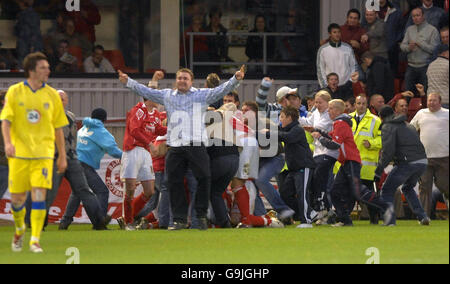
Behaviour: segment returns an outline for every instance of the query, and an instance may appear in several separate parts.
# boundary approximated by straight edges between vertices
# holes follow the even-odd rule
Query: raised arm
[[[164,103],[164,97],[165,92],[162,90],[160,90],[149,88],[143,85],[128,77],[128,75],[124,73],[120,70],[118,70],[119,75],[119,79],[122,84],[126,85],[127,88],[133,91],[140,96],[157,103],[163,105]]]
[[[208,105],[212,104],[216,102],[235,89],[239,86],[241,80],[243,80],[245,76],[245,65],[243,65],[235,74],[230,80],[223,84],[215,88],[211,89],[204,89],[207,91],[206,96],[206,102]]]

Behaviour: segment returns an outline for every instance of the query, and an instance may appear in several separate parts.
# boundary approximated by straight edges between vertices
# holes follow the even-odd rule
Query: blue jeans
[[[387,203],[393,204],[394,200],[394,195],[396,190],[399,186],[403,185],[401,189],[410,207],[419,220],[421,220],[427,216],[424,210],[414,189],[420,178],[426,170],[427,166],[426,164],[413,164],[409,163],[395,166],[388,176],[382,188],[381,192],[381,196]]]
[[[211,170],[211,192],[210,197],[211,207],[214,213],[216,225],[223,226],[227,225],[229,221],[228,213],[222,196],[229,184],[232,179],[235,175],[238,169],[239,165],[239,155],[226,155],[218,157],[211,158],[210,162]]]
[[[167,177],[164,172],[155,172],[155,187],[160,191],[160,197],[158,211],[159,227],[168,227],[173,225],[173,220],[170,202],[170,197],[169,192],[167,186]]]
[[[138,215],[144,217],[157,208],[158,212],[158,220],[160,228],[167,228],[173,225],[173,219],[171,210],[170,205],[170,199],[169,192],[167,186],[167,178],[164,172],[155,172],[155,194],[151,197],[150,201],[146,204],[144,208]]]
[[[280,213],[282,211],[291,209],[281,198],[279,193],[270,182],[271,179],[279,174],[282,168],[284,167],[285,161],[282,155],[280,155],[270,158],[260,158],[258,178],[255,180],[255,184],[258,190],[262,192],[264,196],[274,209],[275,210]]]
[[[2,198],[8,187],[8,166],[0,165],[0,199]]]
[[[84,174],[87,180],[88,185],[97,197],[99,203],[101,216],[106,217],[107,213],[109,196],[109,191],[104,182],[93,168],[86,164],[82,162],[80,162],[83,168]],[[65,213],[63,217],[64,221],[68,220],[72,220],[76,213],[80,205],[81,199],[72,193],[67,204]]]
[[[198,186],[198,183],[191,169],[188,169],[185,176],[187,183],[190,195],[190,200],[189,209],[191,220],[191,228],[198,228],[198,221],[196,212],[195,208],[195,204],[196,194]]]

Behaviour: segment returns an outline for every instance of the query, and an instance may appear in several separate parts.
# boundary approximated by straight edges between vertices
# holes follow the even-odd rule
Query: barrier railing
[[[267,70],[268,66],[305,66],[305,64],[300,62],[267,62],[267,38],[270,37],[282,36],[283,37],[302,37],[306,35],[303,33],[272,33],[236,32],[219,33],[211,32],[189,32],[185,33],[189,36],[189,49],[190,69],[194,71],[194,66],[204,66],[243,65],[243,64],[251,66],[263,66],[263,73],[267,75]],[[263,37],[263,55],[262,62],[234,62],[230,61],[224,62],[198,62],[194,61],[194,36],[215,36],[213,37],[220,36],[218,37],[227,36],[246,36],[250,37],[252,36],[257,37],[255,36]]]

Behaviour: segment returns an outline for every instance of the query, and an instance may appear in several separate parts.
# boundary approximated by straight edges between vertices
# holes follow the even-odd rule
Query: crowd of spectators
[[[10,15],[15,15],[16,22],[14,27],[14,31],[17,41],[15,50],[2,50],[0,54],[0,69],[18,70],[22,68],[23,58],[29,53],[40,51],[47,55],[50,60],[52,71],[60,73],[78,73],[82,72],[93,73],[102,73],[115,72],[108,60],[103,57],[104,48],[96,43],[95,27],[101,23],[101,16],[98,7],[90,0],[80,1],[80,11],[68,12],[61,1],[51,1],[45,4],[41,1],[29,0],[11,0],[6,2],[2,8],[6,8]],[[53,21],[52,25],[45,34],[41,32],[41,16],[50,17]]]

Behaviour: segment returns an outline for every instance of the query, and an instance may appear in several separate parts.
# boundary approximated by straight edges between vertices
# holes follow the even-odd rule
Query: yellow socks
[[[46,215],[46,205],[45,201],[41,201],[43,202],[32,202],[32,208],[30,217],[31,227],[31,236],[30,245],[34,243],[39,243],[41,232],[45,221]]]
[[[17,208],[16,209],[13,205],[12,208],[12,213],[15,224],[15,231],[16,235],[22,235],[25,231],[26,227],[25,226],[25,220],[26,210],[25,205],[24,203],[21,207]]]

